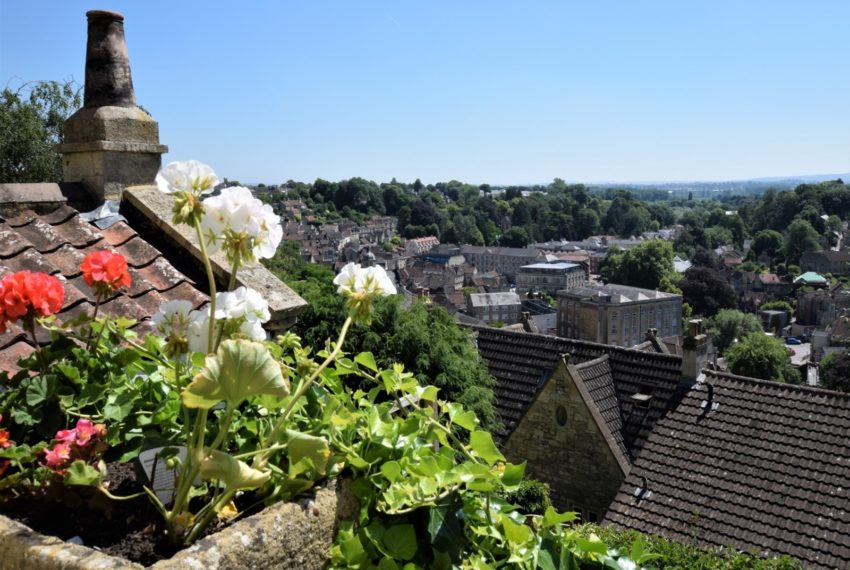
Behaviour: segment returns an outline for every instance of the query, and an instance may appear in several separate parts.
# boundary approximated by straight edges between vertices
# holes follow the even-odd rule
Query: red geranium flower
[[[126,260],[122,254],[104,250],[87,254],[81,265],[81,269],[85,283],[95,288],[99,296],[105,296],[122,287],[129,287],[131,283],[131,278],[129,274]]]
[[[56,313],[61,309],[64,296],[64,290],[60,281],[55,277],[42,273],[33,273],[29,271],[21,271],[5,277],[0,284],[0,318],[3,322],[3,329],[6,321],[15,322],[19,318],[26,316],[32,308],[35,316],[48,316]]]

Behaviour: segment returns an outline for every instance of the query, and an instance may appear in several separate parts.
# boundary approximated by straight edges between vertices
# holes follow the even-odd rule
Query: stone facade
[[[541,291],[554,296],[560,290],[568,289],[586,284],[588,279],[585,268],[581,264],[566,262],[558,262],[554,263],[541,263],[522,266],[516,276],[516,292],[522,294],[531,291]]]
[[[517,293],[507,292],[498,293],[470,294],[467,301],[467,311],[469,315],[487,323],[498,322],[505,324],[513,324],[519,321],[522,311],[521,301]]]
[[[558,336],[626,347],[634,346],[642,342],[645,332],[652,327],[660,337],[681,336],[682,296],[650,290],[611,284],[597,287],[581,287],[558,292]]]
[[[602,430],[607,431],[596,407],[588,404],[566,363],[561,362],[553,371],[552,375],[533,401],[522,419],[503,446],[504,453],[509,461],[516,462],[528,461],[527,472],[529,476],[549,484],[553,503],[559,509],[581,512],[585,521],[594,520],[603,516],[628,472],[628,463],[621,455],[619,462],[616,447]]]

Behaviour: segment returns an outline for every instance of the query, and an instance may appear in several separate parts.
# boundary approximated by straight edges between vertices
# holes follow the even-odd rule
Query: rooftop
[[[696,542],[705,546],[731,545],[744,551],[754,550],[766,555],[786,554],[801,559],[808,568],[850,568],[850,429],[850,394],[746,378],[723,373],[705,371],[705,382],[697,384],[685,396],[680,404],[657,424],[605,517],[607,524],[662,535],[681,542]]]
[[[522,266],[520,270],[538,270],[542,269],[544,270],[563,271],[581,267],[580,264],[565,262],[555,262],[553,263],[536,263]]]
[[[558,293],[559,297],[566,297],[590,300],[590,301],[603,300],[608,303],[627,303],[651,300],[682,298],[679,295],[652,290],[616,284],[601,285],[578,287],[572,288]]]

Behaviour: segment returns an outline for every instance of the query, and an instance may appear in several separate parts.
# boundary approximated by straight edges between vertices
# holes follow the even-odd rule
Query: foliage
[[[677,283],[682,292],[684,300],[692,307],[695,314],[709,317],[717,313],[722,308],[736,308],[738,303],[737,296],[721,273],[711,268],[699,265],[694,265],[686,271],[684,278]]]
[[[0,182],[57,182],[62,180],[61,156],[52,148],[56,144],[62,142],[62,129],[65,119],[81,105],[80,87],[72,81],[64,82],[50,81],[28,83],[13,91],[7,87],[0,94]]]
[[[784,243],[784,239],[781,233],[770,229],[766,229],[758,232],[755,236],[752,245],[752,250],[757,256],[766,253],[772,258],[783,250]]]
[[[819,234],[807,220],[796,219],[788,227],[784,250],[787,265],[788,264],[798,264],[802,254],[808,251],[819,251],[821,248],[819,240]]]
[[[600,266],[600,272],[603,280],[607,283],[614,283],[649,289],[670,290],[675,274],[673,263],[674,253],[670,242],[659,240],[651,240],[640,244],[623,252],[610,248]]]
[[[740,552],[732,548],[707,548],[675,542],[656,535],[647,536],[632,530],[621,530],[610,526],[584,525],[583,531],[596,533],[610,547],[628,553],[637,543],[657,556],[646,564],[646,569],[685,570],[695,569],[708,570],[802,570],[803,566],[800,562],[787,556],[764,558],[757,552],[749,553]]]
[[[759,318],[755,315],[731,309],[722,309],[706,321],[706,327],[719,354],[724,354],[729,347],[733,345],[736,340],[750,333],[759,333],[763,331]]]
[[[797,384],[801,381],[799,373],[791,366],[785,345],[775,338],[760,332],[755,332],[745,336],[727,351],[725,357],[730,371],[736,374],[751,377]]]
[[[850,393],[850,353],[844,352],[828,354],[819,364],[819,375],[821,386],[830,389]]]
[[[516,506],[520,512],[529,515],[544,515],[547,509],[552,506],[550,496],[550,488],[549,484],[533,479],[527,478],[522,480],[517,489],[504,493],[504,498],[507,502]]]
[[[760,306],[760,310],[774,310],[785,311],[787,318],[787,322],[790,323],[794,313],[794,307],[788,301],[782,300],[777,300],[771,301],[765,303]]]

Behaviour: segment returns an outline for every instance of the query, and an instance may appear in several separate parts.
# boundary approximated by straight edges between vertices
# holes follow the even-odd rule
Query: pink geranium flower
[[[71,448],[69,443],[57,443],[52,449],[48,449],[45,453],[45,462],[48,467],[55,469],[62,468],[70,460]]]

